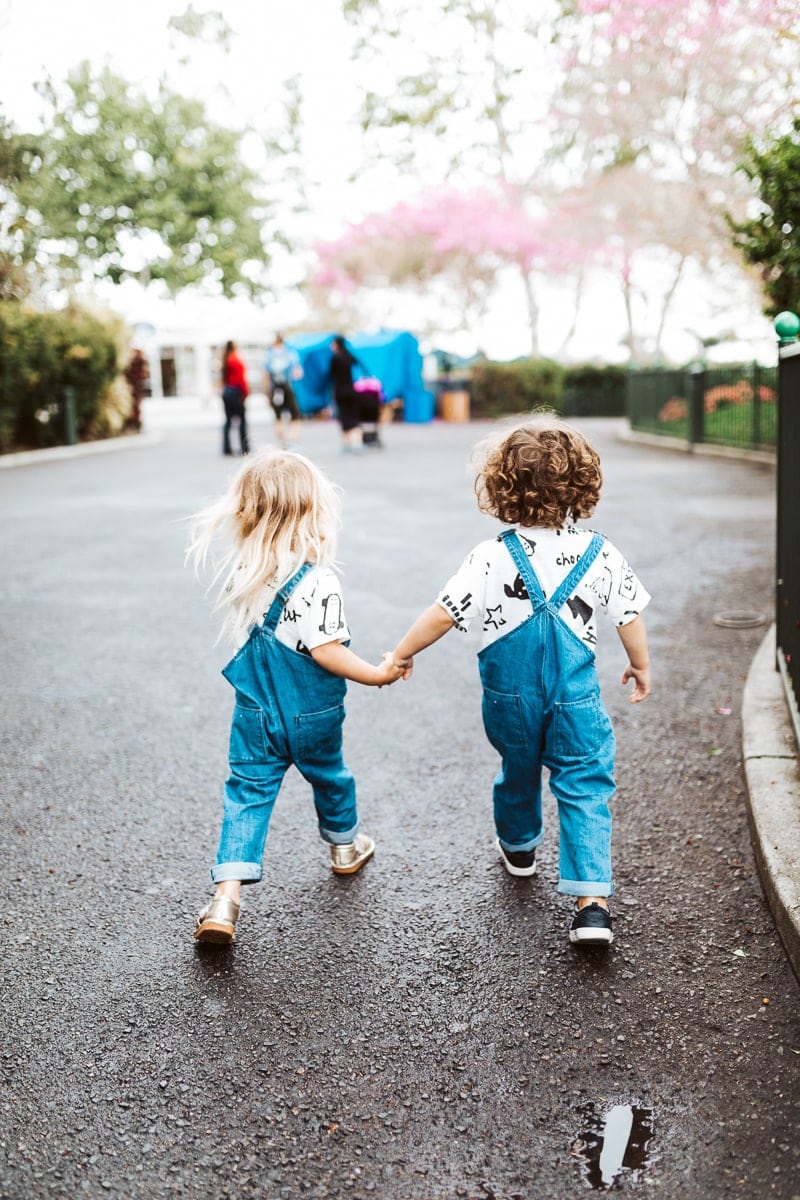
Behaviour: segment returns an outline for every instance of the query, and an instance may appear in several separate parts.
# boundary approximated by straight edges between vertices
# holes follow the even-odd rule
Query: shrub
[[[562,410],[565,416],[598,416],[617,417],[626,415],[627,368],[615,365],[600,366],[583,365],[566,368],[564,376]]]
[[[75,395],[78,439],[91,439],[110,431],[103,404],[112,382],[118,374],[118,349],[112,332],[101,320],[82,309],[72,306],[60,312],[36,313],[11,301],[0,303],[0,451],[57,445],[64,441],[63,397],[65,388],[73,388]]]
[[[558,408],[561,401],[563,369],[558,363],[548,359],[531,359],[508,363],[488,362],[475,364],[471,371],[471,413],[474,418],[492,417],[525,412],[541,407]]]

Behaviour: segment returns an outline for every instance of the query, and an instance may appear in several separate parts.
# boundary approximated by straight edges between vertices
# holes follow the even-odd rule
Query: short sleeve
[[[285,606],[280,625],[281,640],[289,642],[301,650],[310,651],[317,647],[333,641],[346,642],[351,638],[345,617],[343,595],[340,580],[334,571],[328,568],[317,570],[298,586]]]
[[[616,626],[624,626],[639,616],[652,598],[618,549],[613,544],[606,540],[600,553],[591,568],[586,582],[588,588],[597,598],[601,607]]]
[[[481,554],[481,546],[477,546],[465,559],[454,575],[449,579],[437,597],[437,601],[452,618],[457,629],[463,632],[467,631],[475,618],[482,616],[485,605],[485,596],[488,565],[485,561],[486,555]]]

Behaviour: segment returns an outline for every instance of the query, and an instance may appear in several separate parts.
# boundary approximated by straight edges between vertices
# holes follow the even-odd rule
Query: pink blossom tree
[[[400,202],[387,212],[373,214],[334,241],[319,244],[316,249],[320,264],[314,285],[346,297],[357,288],[393,287],[428,293],[436,282],[458,297],[461,316],[468,328],[475,325],[484,315],[499,272],[510,269],[520,278],[526,298],[532,354],[539,354],[536,284],[543,277],[564,277],[574,273],[590,252],[577,238],[558,233],[558,220],[552,215],[530,213],[515,189],[486,187],[465,191],[445,187],[429,192],[414,203]]]

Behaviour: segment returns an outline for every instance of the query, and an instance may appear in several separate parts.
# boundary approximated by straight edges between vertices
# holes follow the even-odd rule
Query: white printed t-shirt
[[[513,630],[531,615],[531,606],[523,580],[505,544],[498,537],[480,543],[470,553],[439,594],[437,601],[453,619],[457,628],[465,633],[477,618],[482,622],[482,647],[486,646]],[[599,607],[618,627],[627,624],[643,611],[651,597],[612,542],[604,540],[601,550],[575,590],[560,610],[560,616],[584,643],[593,648],[597,642],[596,612]],[[546,597],[551,596],[590,544],[594,532],[568,523],[559,529],[517,527],[520,541]]]
[[[276,639],[288,647],[301,653],[309,654],[312,649],[332,641],[349,642],[350,635],[345,618],[341,583],[334,570],[329,567],[313,566],[295,587],[284,607],[276,629]],[[263,613],[268,611],[277,589],[272,588],[265,595]]]

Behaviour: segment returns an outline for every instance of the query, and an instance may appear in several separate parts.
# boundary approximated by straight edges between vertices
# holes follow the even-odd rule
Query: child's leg
[[[216,862],[210,873],[221,894],[237,898],[235,884],[260,882],[262,875],[262,861],[270,818],[279,789],[289,763],[283,760],[274,759],[259,763],[252,760],[245,762],[231,761],[231,773],[224,787],[223,817]]]
[[[326,752],[322,749],[316,749],[312,761],[297,762],[298,768],[312,786],[320,836],[330,845],[331,869],[335,874],[353,874],[373,855],[375,847],[374,841],[358,831],[359,824],[357,811],[355,782],[344,762],[340,748],[333,746]]]
[[[495,779],[493,788],[494,822],[501,848],[513,852],[533,851],[541,843],[543,835],[541,793],[541,762],[525,747],[507,747],[504,752],[501,769]]]
[[[240,906],[241,884],[258,882],[262,875],[261,864],[270,816],[287,764],[276,761],[261,765],[258,779],[243,776],[232,761],[230,776],[225,785],[223,819],[216,864],[210,873],[217,886],[212,901],[199,914],[194,932],[194,938],[201,942],[227,945],[233,942]],[[251,772],[256,768],[250,763],[247,769]]]
[[[612,819],[609,804],[615,790],[612,742],[610,750],[606,748],[593,758],[551,763],[550,787],[558,803],[560,831],[560,867],[559,892],[578,897],[578,906],[597,901],[605,905],[605,899],[613,894],[611,851]]]
[[[343,845],[353,841],[358,831],[359,823],[357,809],[355,780],[345,764],[340,751],[325,758],[319,757],[313,762],[298,762],[297,766],[304,778],[312,785],[314,802],[318,820],[320,834],[325,841],[332,845]]]

